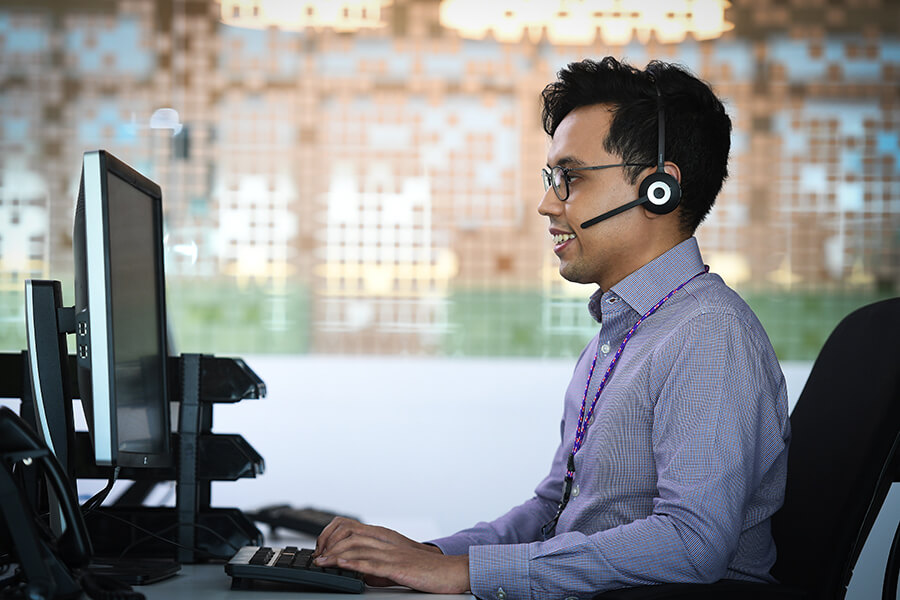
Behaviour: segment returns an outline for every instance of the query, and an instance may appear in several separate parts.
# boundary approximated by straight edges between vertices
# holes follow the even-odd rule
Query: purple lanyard
[[[710,267],[705,266],[704,270],[690,278],[678,286],[661,299],[642,316],[638,320],[629,330],[609,365],[597,390],[585,420],[585,412],[590,384],[599,354],[599,341],[587,379],[572,450],[568,458],[566,475],[564,481],[562,498],[555,516],[541,528],[545,537],[554,530],[560,516],[570,498],[575,471],[574,457],[581,447],[583,443],[586,431],[585,423],[591,421],[598,400],[607,383],[612,372],[625,347],[641,323],[656,312],[660,307],[678,291],[694,279],[708,272]]]

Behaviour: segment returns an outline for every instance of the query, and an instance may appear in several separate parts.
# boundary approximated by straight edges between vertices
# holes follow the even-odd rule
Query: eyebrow
[[[575,166],[579,167],[587,165],[586,163],[580,159],[576,158],[572,156],[566,156],[558,160],[556,166],[567,167],[571,167]],[[551,168],[548,163],[548,168]]]

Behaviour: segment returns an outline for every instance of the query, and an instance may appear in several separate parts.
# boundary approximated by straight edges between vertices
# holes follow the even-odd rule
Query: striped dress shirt
[[[599,352],[588,395],[588,407],[613,356],[630,328],[661,298],[705,268],[695,238],[690,238],[626,277],[607,291],[598,290],[589,302],[590,312],[602,325],[579,358],[565,396],[560,442],[548,476],[537,486],[534,497],[499,518],[432,542],[448,555],[468,554],[471,590],[478,598],[504,600],[523,598],[586,598],[607,589],[670,582],[711,582],[724,578],[773,582],[769,573],[776,553],[769,520],[783,500],[790,433],[784,377],[764,329],[746,303],[714,273],[694,278],[640,325],[625,348],[597,404],[583,444],[575,457],[576,469],[571,497],[550,539],[543,539],[540,528],[556,513],[592,358]]]

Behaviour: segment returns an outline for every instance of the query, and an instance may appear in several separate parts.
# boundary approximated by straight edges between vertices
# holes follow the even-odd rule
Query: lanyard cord
[[[581,447],[584,441],[586,430],[585,424],[590,422],[599,398],[607,383],[609,378],[625,347],[641,323],[656,312],[663,304],[692,280],[708,272],[710,267],[705,266],[704,270],[691,277],[678,286],[661,299],[651,308],[632,326],[619,346],[602,379],[585,418],[587,399],[591,381],[599,354],[599,341],[588,375],[582,402],[572,450],[567,460],[566,475],[564,480],[562,497],[556,515],[542,527],[542,532],[546,539],[553,532],[560,517],[570,498],[575,471],[574,457]]]

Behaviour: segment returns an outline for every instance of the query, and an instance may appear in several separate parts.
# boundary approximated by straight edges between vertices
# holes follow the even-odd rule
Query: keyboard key
[[[292,566],[296,568],[308,568],[315,565],[312,563],[313,559],[313,555],[314,551],[310,549],[304,549],[297,553],[294,560]]]
[[[249,564],[258,565],[263,565],[267,564],[274,554],[273,549],[266,547],[262,547],[257,551],[249,561]]]

